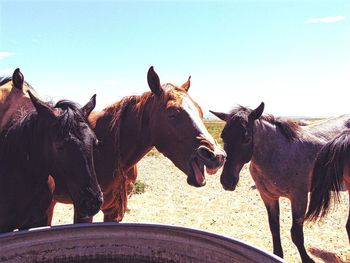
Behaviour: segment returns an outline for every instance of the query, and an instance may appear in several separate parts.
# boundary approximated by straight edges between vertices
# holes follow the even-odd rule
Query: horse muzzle
[[[192,171],[192,176],[189,176],[187,180],[188,184],[197,187],[205,186],[206,182],[204,172],[205,167],[208,174],[215,174],[218,169],[222,167],[226,159],[226,153],[222,150],[216,152],[212,150],[205,146],[200,146],[195,152],[193,157],[190,162],[190,164]]]
[[[92,216],[99,212],[100,209],[103,203],[103,196],[101,191],[95,191],[90,188],[91,187],[83,188],[80,192],[80,197],[76,208],[80,217]]]
[[[217,149],[212,150],[205,146],[200,146],[197,150],[197,155],[203,162],[206,167],[206,170],[208,174],[215,174],[224,164],[227,156],[225,151],[219,148]]]
[[[233,191],[235,190],[237,185],[238,185],[239,179],[239,174],[243,166],[244,165],[238,165],[240,166],[236,167],[233,169],[230,168],[229,165],[227,166],[228,163],[226,163],[223,169],[222,173],[220,177],[220,184],[221,182],[223,189],[229,191]]]

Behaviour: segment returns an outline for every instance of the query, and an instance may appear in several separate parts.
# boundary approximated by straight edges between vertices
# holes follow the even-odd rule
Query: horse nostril
[[[226,160],[227,155],[225,154],[220,154],[218,160],[219,158],[219,161],[220,163],[224,163]]]
[[[222,151],[222,154],[221,154],[224,160],[227,158],[227,153],[224,151]]]

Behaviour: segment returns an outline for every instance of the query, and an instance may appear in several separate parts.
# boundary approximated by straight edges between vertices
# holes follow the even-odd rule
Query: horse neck
[[[37,119],[30,115],[28,123],[20,125],[18,122],[13,124],[8,130],[2,131],[1,136],[1,166],[12,176],[17,176],[28,182],[30,184],[34,184],[49,175],[49,166],[51,162],[48,158],[47,150],[45,146],[47,141],[43,130],[41,133],[36,127]]]
[[[283,134],[280,128],[273,124],[265,120],[260,120],[255,122],[254,129],[254,147],[252,159],[253,164],[268,166],[276,166],[277,162],[287,163],[297,159],[301,162],[297,165],[309,169],[317,153],[324,143],[324,141],[319,139],[301,128],[297,138],[287,138],[285,134]]]
[[[252,162],[255,163],[262,163],[262,162],[266,163],[265,160],[270,157],[272,153],[274,154],[279,154],[282,152],[288,151],[289,144],[286,138],[276,126],[264,120],[256,120],[253,127],[253,151]]]
[[[95,129],[98,139],[102,141],[104,145],[104,153],[111,153],[115,158],[114,163],[121,162],[126,169],[134,165],[152,149],[153,145],[150,132],[149,124],[149,120],[151,109],[153,102],[153,97],[146,93],[141,96],[133,96],[123,100],[117,104],[105,110],[96,122]],[[148,96],[145,100],[142,96]],[[117,113],[119,116],[115,117]]]

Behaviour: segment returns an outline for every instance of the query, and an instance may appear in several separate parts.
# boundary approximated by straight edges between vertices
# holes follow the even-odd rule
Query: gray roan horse
[[[310,203],[306,214],[305,219],[313,222],[320,218],[324,217],[329,211],[332,198],[333,198],[335,204],[340,201],[339,193],[342,189],[342,182],[348,191],[350,198],[350,130],[345,130],[324,146],[319,152],[313,168],[311,187]],[[349,214],[346,226],[349,242],[350,244],[350,202],[349,204]]]
[[[211,112],[226,122],[221,135],[224,142],[224,148],[227,153],[227,159],[220,179],[224,189],[234,191],[239,179],[239,174],[244,164],[250,161],[250,172],[267,210],[270,229],[272,234],[274,254],[283,257],[280,235],[279,210],[279,197],[286,197],[291,201],[292,211],[292,223],[291,234],[293,242],[297,247],[303,262],[314,262],[308,255],[304,246],[303,222],[308,200],[308,193],[310,189],[311,171],[318,152],[326,143],[343,130],[350,126],[350,116],[343,116],[325,121],[316,125],[308,125],[302,126],[295,122],[288,120],[282,120],[269,115],[262,115],[264,108],[264,102],[254,110],[243,107],[237,107],[230,114]]]

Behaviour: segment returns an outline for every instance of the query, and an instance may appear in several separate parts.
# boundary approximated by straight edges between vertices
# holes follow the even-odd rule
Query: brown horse
[[[250,172],[267,210],[269,224],[273,240],[273,250],[276,255],[283,257],[283,253],[280,236],[279,209],[279,197],[285,197],[290,200],[292,211],[292,225],[291,232],[292,240],[298,249],[303,262],[314,262],[307,253],[304,245],[303,222],[308,200],[308,192],[310,191],[311,171],[318,152],[322,147],[336,135],[350,126],[350,117],[346,115],[331,119],[315,125],[307,125],[301,126],[297,123],[289,120],[282,120],[269,115],[262,115],[264,108],[263,103],[254,110],[243,107],[238,107],[228,114],[224,113],[211,112],[226,122],[221,135],[224,142],[224,148],[227,153],[227,159],[220,179],[224,189],[233,191],[238,184],[239,174],[244,164],[250,162]]]
[[[28,82],[26,82],[23,75],[18,68],[14,71],[12,76],[4,76],[0,78],[0,130],[4,129],[5,126],[12,120],[17,119],[21,115],[22,111],[33,110],[33,105],[30,99],[28,93],[29,89],[36,97],[40,97],[38,95]]]
[[[314,222],[318,219],[326,216],[329,211],[332,198],[335,204],[340,201],[339,193],[342,189],[343,182],[350,196],[350,130],[345,130],[325,145],[320,151],[315,162],[312,175],[311,190],[310,200],[308,210],[305,219]],[[349,204],[349,214],[346,226],[349,242],[350,244],[350,202]]]
[[[173,162],[176,166],[186,174],[188,184],[196,187],[205,186],[204,166],[209,174],[215,173],[224,163],[226,155],[204,126],[202,119],[202,111],[198,104],[187,94],[190,86],[190,77],[186,83],[179,87],[169,84],[160,85],[160,79],[152,67],[148,70],[147,79],[151,92],[146,92],[140,96],[133,96],[127,97],[99,112],[95,112],[90,116],[89,121],[97,136],[99,143],[95,156],[95,165],[98,179],[104,194],[104,203],[102,209],[104,216],[104,221],[122,221],[125,212],[129,186],[137,177],[136,163],[154,147]],[[64,188],[56,187],[55,198],[58,202],[70,203],[71,201]],[[75,222],[81,222],[81,220],[75,217]]]
[[[23,74],[17,68],[11,77],[0,78],[2,96],[0,106],[3,111],[0,115],[8,116],[7,121],[3,118],[3,126],[0,139],[0,180],[1,196],[0,208],[1,212],[0,229],[4,231],[16,228],[24,228],[49,224],[46,204],[48,199],[50,204],[52,197],[49,190],[53,191],[54,184],[53,180],[47,180],[50,174],[56,182],[64,183],[70,196],[71,196],[80,217],[91,216],[98,212],[102,202],[102,194],[97,181],[93,161],[93,151],[97,138],[87,123],[87,118],[95,106],[95,96],[83,107],[66,100],[58,101],[55,106],[41,101],[32,94],[32,88],[24,80]],[[40,192],[43,196],[43,204],[36,203],[40,198]]]

